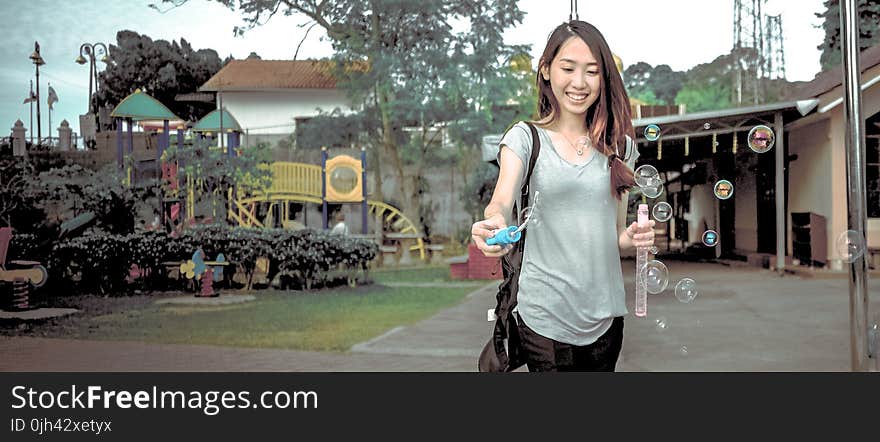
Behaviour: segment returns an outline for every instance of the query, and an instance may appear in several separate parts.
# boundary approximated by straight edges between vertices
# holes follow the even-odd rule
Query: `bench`
[[[431,264],[443,264],[443,253],[445,246],[441,244],[429,244],[425,246],[429,253],[430,259]]]
[[[382,266],[392,266],[396,265],[396,256],[398,249],[398,245],[379,245],[379,251],[382,257],[380,262]]]

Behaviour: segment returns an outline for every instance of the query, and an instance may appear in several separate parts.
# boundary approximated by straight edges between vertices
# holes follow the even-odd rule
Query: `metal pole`
[[[368,234],[368,223],[367,225],[368,217],[367,192],[366,167],[366,156],[365,147],[361,148],[362,183],[361,181],[362,191],[362,234]]]
[[[33,136],[34,138],[33,124],[34,114],[33,101],[30,101],[30,128],[29,126],[30,133],[30,137],[31,145],[33,145]],[[31,80],[30,83],[29,99],[33,94],[34,90],[33,85],[33,80]]]
[[[326,164],[328,155],[326,146],[322,146],[321,151],[321,166],[322,174],[321,172],[322,190],[322,227],[324,230],[328,229],[328,209],[327,202],[326,198],[327,190]]]
[[[856,0],[843,0],[840,6],[843,69],[845,93],[844,98],[846,131],[845,145],[848,172],[847,179],[848,228],[856,232],[863,248],[865,244],[866,222],[866,201],[864,191],[866,187],[864,157],[865,153],[864,120],[861,116],[861,101],[859,51],[859,17]],[[867,317],[868,299],[866,295],[866,258],[864,253],[850,265],[849,279],[851,340],[851,363],[852,371],[869,371],[867,344]]]
[[[777,271],[781,273],[784,272],[786,251],[785,232],[785,227],[787,219],[784,208],[787,195],[785,194],[784,177],[785,158],[784,131],[783,117],[781,112],[776,112],[774,121],[775,143],[775,196],[776,234],[777,261],[776,266]]]
[[[90,63],[89,84],[88,107],[89,113],[94,113],[92,95],[93,97],[93,82],[95,70],[95,62],[94,51],[88,51]]]
[[[36,116],[37,114],[37,144],[41,146],[41,126],[40,105],[40,101],[41,97],[39,89],[39,64],[36,64],[36,79],[37,109]]]

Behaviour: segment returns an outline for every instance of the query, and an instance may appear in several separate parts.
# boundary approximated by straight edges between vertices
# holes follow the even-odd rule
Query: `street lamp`
[[[46,64],[40,53],[40,47],[39,43],[35,41],[35,49],[29,58],[34,63],[36,71],[36,81],[37,85],[36,89],[37,103],[37,144],[41,145],[41,130],[40,107],[40,98],[41,98],[39,90],[39,66]]]
[[[84,55],[88,56],[88,60],[90,64],[89,85],[89,105],[88,107],[89,113],[94,113],[93,108],[92,92],[93,88],[92,84],[94,79],[94,90],[96,94],[98,91],[98,81],[96,63],[96,56],[98,51],[100,50],[102,54],[101,61],[106,64],[109,60],[107,47],[102,43],[88,44],[90,43],[83,43],[80,48],[80,54],[75,61],[80,65],[84,65],[87,61]]]

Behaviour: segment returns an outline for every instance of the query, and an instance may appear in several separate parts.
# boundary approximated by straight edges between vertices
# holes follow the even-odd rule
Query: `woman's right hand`
[[[499,257],[508,253],[513,247],[509,244],[504,246],[496,245],[487,245],[486,240],[494,235],[498,231],[507,227],[506,221],[501,214],[497,214],[487,219],[475,222],[472,226],[472,239],[476,245],[483,253],[486,257]]]

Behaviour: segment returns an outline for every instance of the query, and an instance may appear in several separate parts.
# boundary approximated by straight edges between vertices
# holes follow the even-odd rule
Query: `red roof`
[[[199,91],[217,91],[222,84],[223,90],[285,89],[336,89],[336,81],[331,73],[333,62],[313,60],[271,60],[248,59],[244,60],[232,60],[202,86]]]

